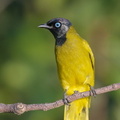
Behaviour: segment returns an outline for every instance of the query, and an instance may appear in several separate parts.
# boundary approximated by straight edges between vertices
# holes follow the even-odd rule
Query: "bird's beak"
[[[42,24],[37,27],[43,28],[50,29],[53,27],[51,26],[49,26],[45,23],[46,24]]]

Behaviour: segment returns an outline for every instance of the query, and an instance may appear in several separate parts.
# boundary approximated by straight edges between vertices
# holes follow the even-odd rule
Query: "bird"
[[[48,29],[53,35],[55,39],[55,56],[56,60],[57,68],[59,79],[65,94],[65,96],[68,96],[73,94],[76,92],[81,92],[90,91],[91,89],[94,85],[94,61],[94,56],[92,51],[87,41],[82,38],[76,31],[74,27],[71,22],[67,19],[63,18],[54,18],[45,23],[46,24],[41,24],[37,27]],[[91,100],[90,96],[85,98],[79,99],[72,102],[68,104],[65,104],[64,113],[64,120],[89,120],[89,111]]]

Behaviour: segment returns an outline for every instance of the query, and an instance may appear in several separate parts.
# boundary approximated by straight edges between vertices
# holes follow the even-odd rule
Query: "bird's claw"
[[[90,96],[92,96],[97,97],[95,96],[97,95],[95,90],[91,85],[90,87]]]
[[[70,103],[67,98],[69,96],[65,94],[67,93],[66,92],[65,90],[64,94],[63,98],[64,96],[63,100],[64,104],[70,106]]]

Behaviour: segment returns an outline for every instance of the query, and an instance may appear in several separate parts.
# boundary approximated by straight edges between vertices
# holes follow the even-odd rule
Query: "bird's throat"
[[[64,34],[64,35],[58,38],[59,37],[55,38],[56,40],[55,44],[58,46],[62,46],[65,42],[66,40],[66,34]]]

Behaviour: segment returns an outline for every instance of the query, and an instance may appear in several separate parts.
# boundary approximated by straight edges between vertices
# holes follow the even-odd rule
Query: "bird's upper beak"
[[[37,27],[43,28],[50,29],[53,27],[51,26],[49,26],[45,23],[46,24],[42,24]]]

